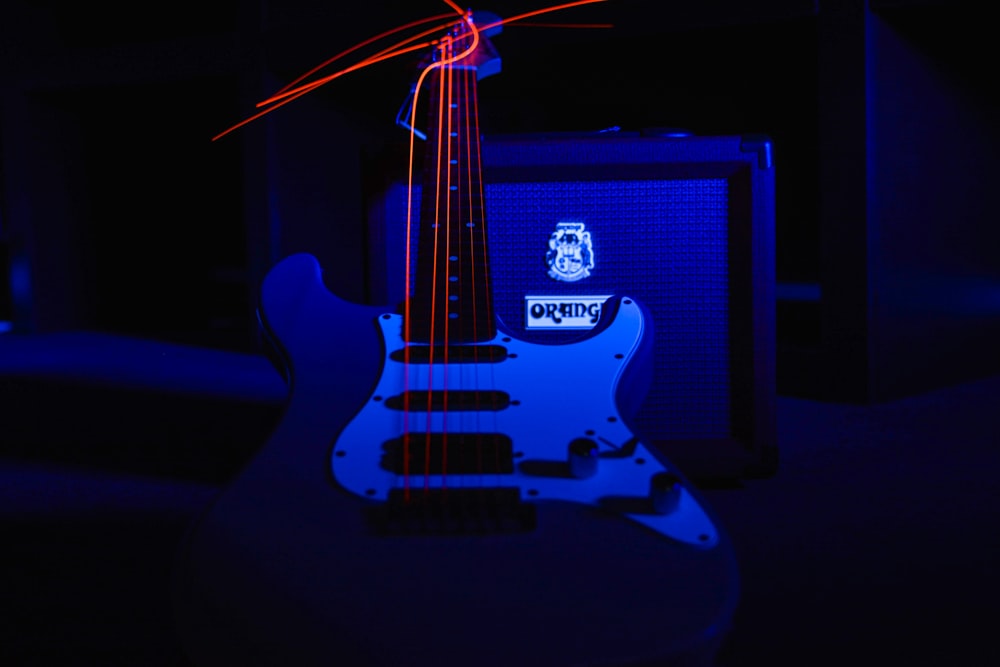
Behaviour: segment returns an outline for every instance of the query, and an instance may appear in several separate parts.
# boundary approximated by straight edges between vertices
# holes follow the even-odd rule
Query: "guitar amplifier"
[[[632,426],[648,442],[658,447],[692,479],[705,481],[770,475],[778,464],[775,430],[774,180],[770,140],[759,136],[700,137],[620,133],[488,136],[481,142],[492,289],[497,316],[518,338],[541,343],[565,343],[583,335],[596,323],[603,300],[616,293],[636,298],[651,312],[653,322],[655,366],[651,388]],[[395,302],[402,299],[406,188],[397,181],[369,202],[374,293]],[[558,374],[549,379],[552,393],[566,393],[566,411],[572,412],[574,387],[561,386]]]

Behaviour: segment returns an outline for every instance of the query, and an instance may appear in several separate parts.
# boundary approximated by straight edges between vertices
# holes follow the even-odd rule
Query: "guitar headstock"
[[[450,61],[453,66],[474,67],[477,71],[477,78],[480,79],[500,72],[501,61],[498,53],[489,38],[502,32],[502,19],[493,13],[478,11],[457,22],[446,38],[440,40],[433,56],[438,61]]]

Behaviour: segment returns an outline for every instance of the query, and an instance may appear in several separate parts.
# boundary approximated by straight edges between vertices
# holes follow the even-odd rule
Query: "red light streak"
[[[465,17],[465,11],[460,7],[452,0],[442,0],[447,4],[460,16]]]
[[[365,40],[333,57],[298,77],[269,98],[257,103],[257,107],[271,106],[239,122],[211,138],[213,142],[312,90],[349,73],[380,62],[424,48],[435,43],[426,42],[411,46],[404,46],[417,39],[440,31],[454,25],[454,21],[449,21],[410,37],[388,48],[353,65],[313,82],[296,87],[295,85],[332,63],[364,47],[394,34],[432,21],[451,16],[451,14],[442,14],[412,22],[384,32]],[[511,17],[475,29],[475,41],[478,41],[478,32],[500,25],[509,25],[531,17],[579,6],[607,2],[607,0],[580,0],[524,13]],[[472,21],[453,0],[442,0],[447,4],[472,27]],[[613,27],[608,24],[595,24],[591,25],[577,24],[555,24],[548,27]],[[521,24],[532,26],[541,26],[538,24]]]
[[[489,24],[480,27],[480,30],[484,31],[489,29],[498,25],[505,25],[520,21],[520,20],[540,15],[574,7],[605,2],[609,0],[579,0],[577,1],[553,6],[517,15]]]
[[[243,126],[310,92],[316,88],[335,79],[373,64],[407,53],[425,48],[430,43],[421,43],[404,49],[378,54],[328,76],[320,80],[283,93],[275,96],[257,104],[258,107],[273,102],[272,106],[257,113],[230,127],[212,138],[215,141]]]
[[[448,137],[442,161],[442,145],[438,141],[438,180],[440,189],[441,168],[447,169],[443,193],[445,197],[445,243],[444,258],[445,276],[444,280],[445,290],[445,324],[443,334],[443,399],[442,410],[446,418],[442,423],[442,481],[444,481],[448,431],[447,426],[448,374],[450,331],[447,309],[449,304],[451,268],[449,260],[451,253],[451,199],[450,195],[451,181],[451,169],[443,165],[450,165],[452,144],[450,138],[454,130],[452,125],[453,115],[450,110],[452,101],[454,70],[449,67],[442,71],[446,78],[446,88],[441,88],[439,104],[439,128],[446,124],[444,131],[438,134]],[[441,122],[440,117],[447,113],[447,124]],[[435,267],[438,261],[436,243],[435,245]],[[443,48],[442,52],[451,45],[450,39]],[[429,481],[425,477],[425,489]]]
[[[256,107],[261,107],[301,90],[322,85],[345,74],[389,58],[424,48],[437,42],[426,42],[404,49],[400,48],[419,38],[439,32],[454,25],[454,20],[447,21],[399,42],[362,61],[358,65],[344,69],[334,74],[301,87],[294,89],[294,85],[339,59],[357,50],[391,35],[435,20],[452,18],[452,14],[441,14],[408,23],[370,38],[342,52],[300,76],[279,90],[274,96],[257,103]],[[443,0],[448,4],[464,19],[464,14],[451,0]]]
[[[355,71],[384,60],[418,50],[433,45],[437,44],[437,40],[425,42],[403,49],[402,47],[417,39],[439,32],[454,25],[455,21],[450,21],[435,26],[401,41],[361,61],[355,65],[313,82],[296,88],[291,88],[287,86],[280,92],[267,99],[257,103],[258,107],[281,99],[301,91],[307,91],[324,84],[351,71]],[[300,80],[305,77],[299,77]]]
[[[442,59],[428,67],[426,71],[438,66],[442,71],[440,76],[445,82],[439,85],[437,155],[435,203],[435,219],[432,270],[432,284],[430,330],[431,356],[435,342],[436,313],[438,308],[436,287],[441,254],[439,250],[442,217],[445,229],[444,254],[446,258],[450,256],[451,228],[451,168],[444,165],[450,165],[451,155],[452,115],[450,111],[452,100],[454,69],[446,66],[460,61],[475,52],[480,40],[478,28],[469,19],[465,19],[471,31],[472,43],[464,52],[452,57],[447,55],[452,47],[452,38],[446,35],[440,47]],[[443,358],[442,362],[444,398],[443,412],[447,413],[447,387],[450,334],[449,319],[445,311],[443,334]],[[428,430],[426,438],[424,491],[429,491],[430,431],[430,411],[428,411]],[[447,445],[447,430],[446,422],[442,427],[442,486],[444,486]],[[446,259],[444,263],[445,310],[450,296],[450,262]],[[428,373],[428,393],[432,387],[432,371]],[[414,105],[411,115],[416,112],[416,94],[415,90]],[[442,169],[447,169],[444,182],[442,184]],[[444,210],[442,213],[442,194],[444,198]],[[412,199],[412,194],[408,194],[408,201]],[[433,358],[429,367],[433,370]],[[447,122],[443,119],[447,112]]]
[[[257,108],[271,104],[273,105],[245,119],[213,137],[214,141],[290,102],[318,87],[349,73],[392,58],[426,48],[436,42],[424,42],[409,46],[404,46],[413,41],[440,31],[454,25],[454,21],[440,24],[397,43],[353,65],[313,82],[294,88],[292,86],[332,62],[372,42],[410,27],[449,15],[440,15],[402,26],[365,41],[339,54],[325,63],[311,70],[283,88],[273,96],[256,104]]]
[[[439,94],[437,127],[438,131],[437,142],[435,193],[434,233],[432,269],[429,342],[431,346],[427,392],[431,392],[433,385],[433,371],[436,321],[439,254],[438,250],[441,224],[441,141],[445,131],[442,121],[443,110],[444,84],[439,84]],[[425,441],[425,461],[429,463],[431,431],[430,409],[428,409],[427,430]],[[429,489],[429,465],[425,463],[424,491]],[[446,37],[441,47],[442,54],[450,45],[450,39]],[[448,368],[444,368],[444,377],[447,377]],[[447,323],[444,330],[447,337]],[[450,71],[443,68],[442,72]]]
[[[347,74],[404,54],[420,50],[433,44],[433,42],[424,42],[395,50],[388,49],[367,58],[354,65],[350,66],[312,82],[295,88],[286,88],[282,91],[256,104],[257,107],[266,106],[302,92],[307,92]],[[407,41],[413,41],[406,40],[395,46],[399,47]]]
[[[364,47],[405,30],[433,21],[452,18],[452,14],[441,14],[414,21],[383,32],[359,43],[345,50],[296,78],[280,89],[278,93],[284,93],[313,74],[346,56]],[[434,32],[441,30],[440,26],[433,28]],[[259,106],[266,104],[268,100],[258,103]],[[406,41],[396,45],[401,46]]]
[[[298,77],[269,98],[258,103],[257,107],[267,107],[213,137],[214,141],[327,83],[350,73],[380,62],[422,49],[428,46],[441,44],[442,53],[451,46],[451,38],[446,36],[440,40],[411,44],[415,41],[456,25],[455,20],[447,21],[403,40],[355,64],[311,82],[297,85],[327,66],[366,46],[408,29],[451,16],[443,14],[412,22],[374,36],[340,53]],[[464,59],[475,51],[480,41],[480,32],[499,25],[510,25],[535,16],[575,7],[603,2],[608,0],[580,0],[520,14],[480,27],[474,24],[471,17],[452,0],[443,0],[469,26],[472,44],[460,54],[447,57],[426,67],[420,72],[414,89],[410,115],[410,127],[416,127],[416,113],[418,98],[427,76],[434,68],[441,68]],[[406,255],[404,318],[404,387],[410,387],[410,344],[412,340],[411,279],[409,268],[412,264],[411,247],[413,222],[412,213],[415,133],[411,130],[409,140],[409,162],[407,192]],[[410,476],[409,459],[411,435],[408,424],[403,433],[404,451],[403,460],[404,498],[410,500]],[[431,295],[430,345],[428,369],[429,377],[433,370],[435,309],[436,305],[436,288]],[[427,433],[425,455],[425,491],[429,485],[430,432]],[[550,24],[543,27],[610,28],[610,24]],[[447,378],[448,347],[448,327],[446,323],[444,337],[445,343],[444,352],[445,372]],[[478,137],[478,100],[473,100],[476,131]],[[409,392],[405,392],[404,414],[409,414]],[[450,220],[450,202],[449,198],[446,211],[446,225]],[[520,23],[524,26],[541,27],[545,24]],[[437,253],[437,228],[433,252]],[[435,281],[437,270],[437,256],[434,263]],[[433,386],[428,377],[428,391]],[[447,391],[445,391],[445,408],[447,408]],[[443,123],[439,117],[439,133]],[[441,146],[438,140],[439,162]],[[435,206],[440,207],[440,195]],[[486,243],[484,228],[482,242]],[[442,456],[446,456],[446,442]],[[435,217],[440,221],[440,210]],[[450,77],[452,68],[447,68]],[[442,471],[446,464],[443,458]]]
[[[615,26],[609,23],[601,24],[594,23],[590,24],[552,23],[528,22],[517,22],[513,27],[551,28],[570,29],[609,29]]]
[[[413,187],[416,135],[411,130],[409,137],[406,238],[405,261],[404,340],[412,341],[412,332],[411,285],[409,268],[412,264],[412,254],[411,247],[413,223],[412,217]],[[427,77],[433,69],[440,68],[458,61],[473,53],[479,44],[479,31],[473,23],[466,19],[472,31],[473,41],[467,50],[455,56],[431,64],[422,70],[414,87],[413,98],[410,114],[410,127],[416,127],[416,112],[420,95]],[[428,390],[432,386],[430,378],[433,371],[434,339],[434,314],[436,295],[436,290],[432,290],[432,315],[430,321],[430,346],[428,364]],[[404,386],[409,387],[410,349],[408,345],[404,348]],[[408,501],[410,497],[410,483],[408,466],[404,463],[404,498]],[[404,462],[409,459],[409,431],[404,436]],[[404,414],[409,414],[409,405],[407,399],[404,404]],[[428,450],[430,445],[429,433],[425,439]],[[442,124],[439,121],[438,126],[440,134]],[[449,43],[449,38],[445,38],[444,45]],[[436,260],[433,268],[436,276]],[[440,151],[440,140],[438,146]]]

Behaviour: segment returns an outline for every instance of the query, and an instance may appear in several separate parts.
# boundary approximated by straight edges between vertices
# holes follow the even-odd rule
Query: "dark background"
[[[923,0],[755,1],[615,0],[551,16],[551,21],[612,22],[614,30],[507,29],[495,39],[504,70],[479,86],[485,134],[673,127],[704,135],[766,134],[773,139],[776,175],[778,443],[783,463],[776,477],[707,491],[736,544],[746,587],[733,638],[723,656],[727,665],[871,664],[995,664],[989,619],[997,615],[997,374],[1000,369],[1000,233],[995,206],[1000,113],[993,94],[994,29],[978,3]],[[370,35],[445,8],[432,0],[370,0],[353,5],[305,0],[139,3],[6,0],[0,10],[0,324],[4,426],[0,426],[6,535],[11,538],[0,589],[20,623],[5,626],[13,665],[48,656],[63,664],[175,664],[162,599],[172,549],[185,527],[279,418],[283,387],[263,360],[254,312],[259,281],[278,258],[303,250],[320,257],[330,289],[353,301],[373,299],[365,200],[371,157],[396,149],[406,134],[392,124],[416,65],[405,57],[350,75],[218,141],[210,137],[252,113],[253,105],[296,76]],[[70,340],[66,366],[113,360],[96,386],[62,378],[57,387],[22,378],[51,362],[53,349],[35,341],[82,330],[127,338]],[[140,341],[196,345],[172,358],[221,372],[198,378],[197,396],[188,395],[183,372],[157,367],[156,379],[174,381],[169,398],[128,361],[160,353]],[[498,0],[486,9],[509,16],[542,3]]]
[[[888,0],[819,3],[799,0],[684,2],[615,0],[553,15],[551,21],[613,23],[613,30],[509,28],[495,38],[504,72],[481,82],[484,134],[672,127],[703,135],[760,133],[772,137],[776,162],[779,391],[859,402],[885,400],[997,371],[999,263],[991,191],[996,174],[997,110],[982,63],[989,62],[990,27],[971,3]],[[175,3],[149,6],[16,0],[5,4],[2,23],[2,184],[0,316],[18,331],[99,330],[241,350],[255,350],[254,294],[263,274],[278,258],[303,249],[319,256],[333,290],[352,300],[371,300],[363,178],[368,158],[402,141],[405,133],[392,124],[417,64],[403,57],[348,76],[215,143],[209,138],[252,113],[254,104],[291,79],[366,37],[441,9],[443,2],[364,2],[355,6],[307,1]],[[515,0],[490,9],[508,16],[540,5]]]

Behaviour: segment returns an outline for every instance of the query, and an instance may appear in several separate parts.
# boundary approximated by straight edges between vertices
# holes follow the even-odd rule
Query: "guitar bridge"
[[[394,489],[390,491],[387,502],[370,508],[369,519],[378,533],[388,535],[448,535],[526,532],[536,528],[535,506],[521,502],[519,489],[512,486],[475,489]]]

